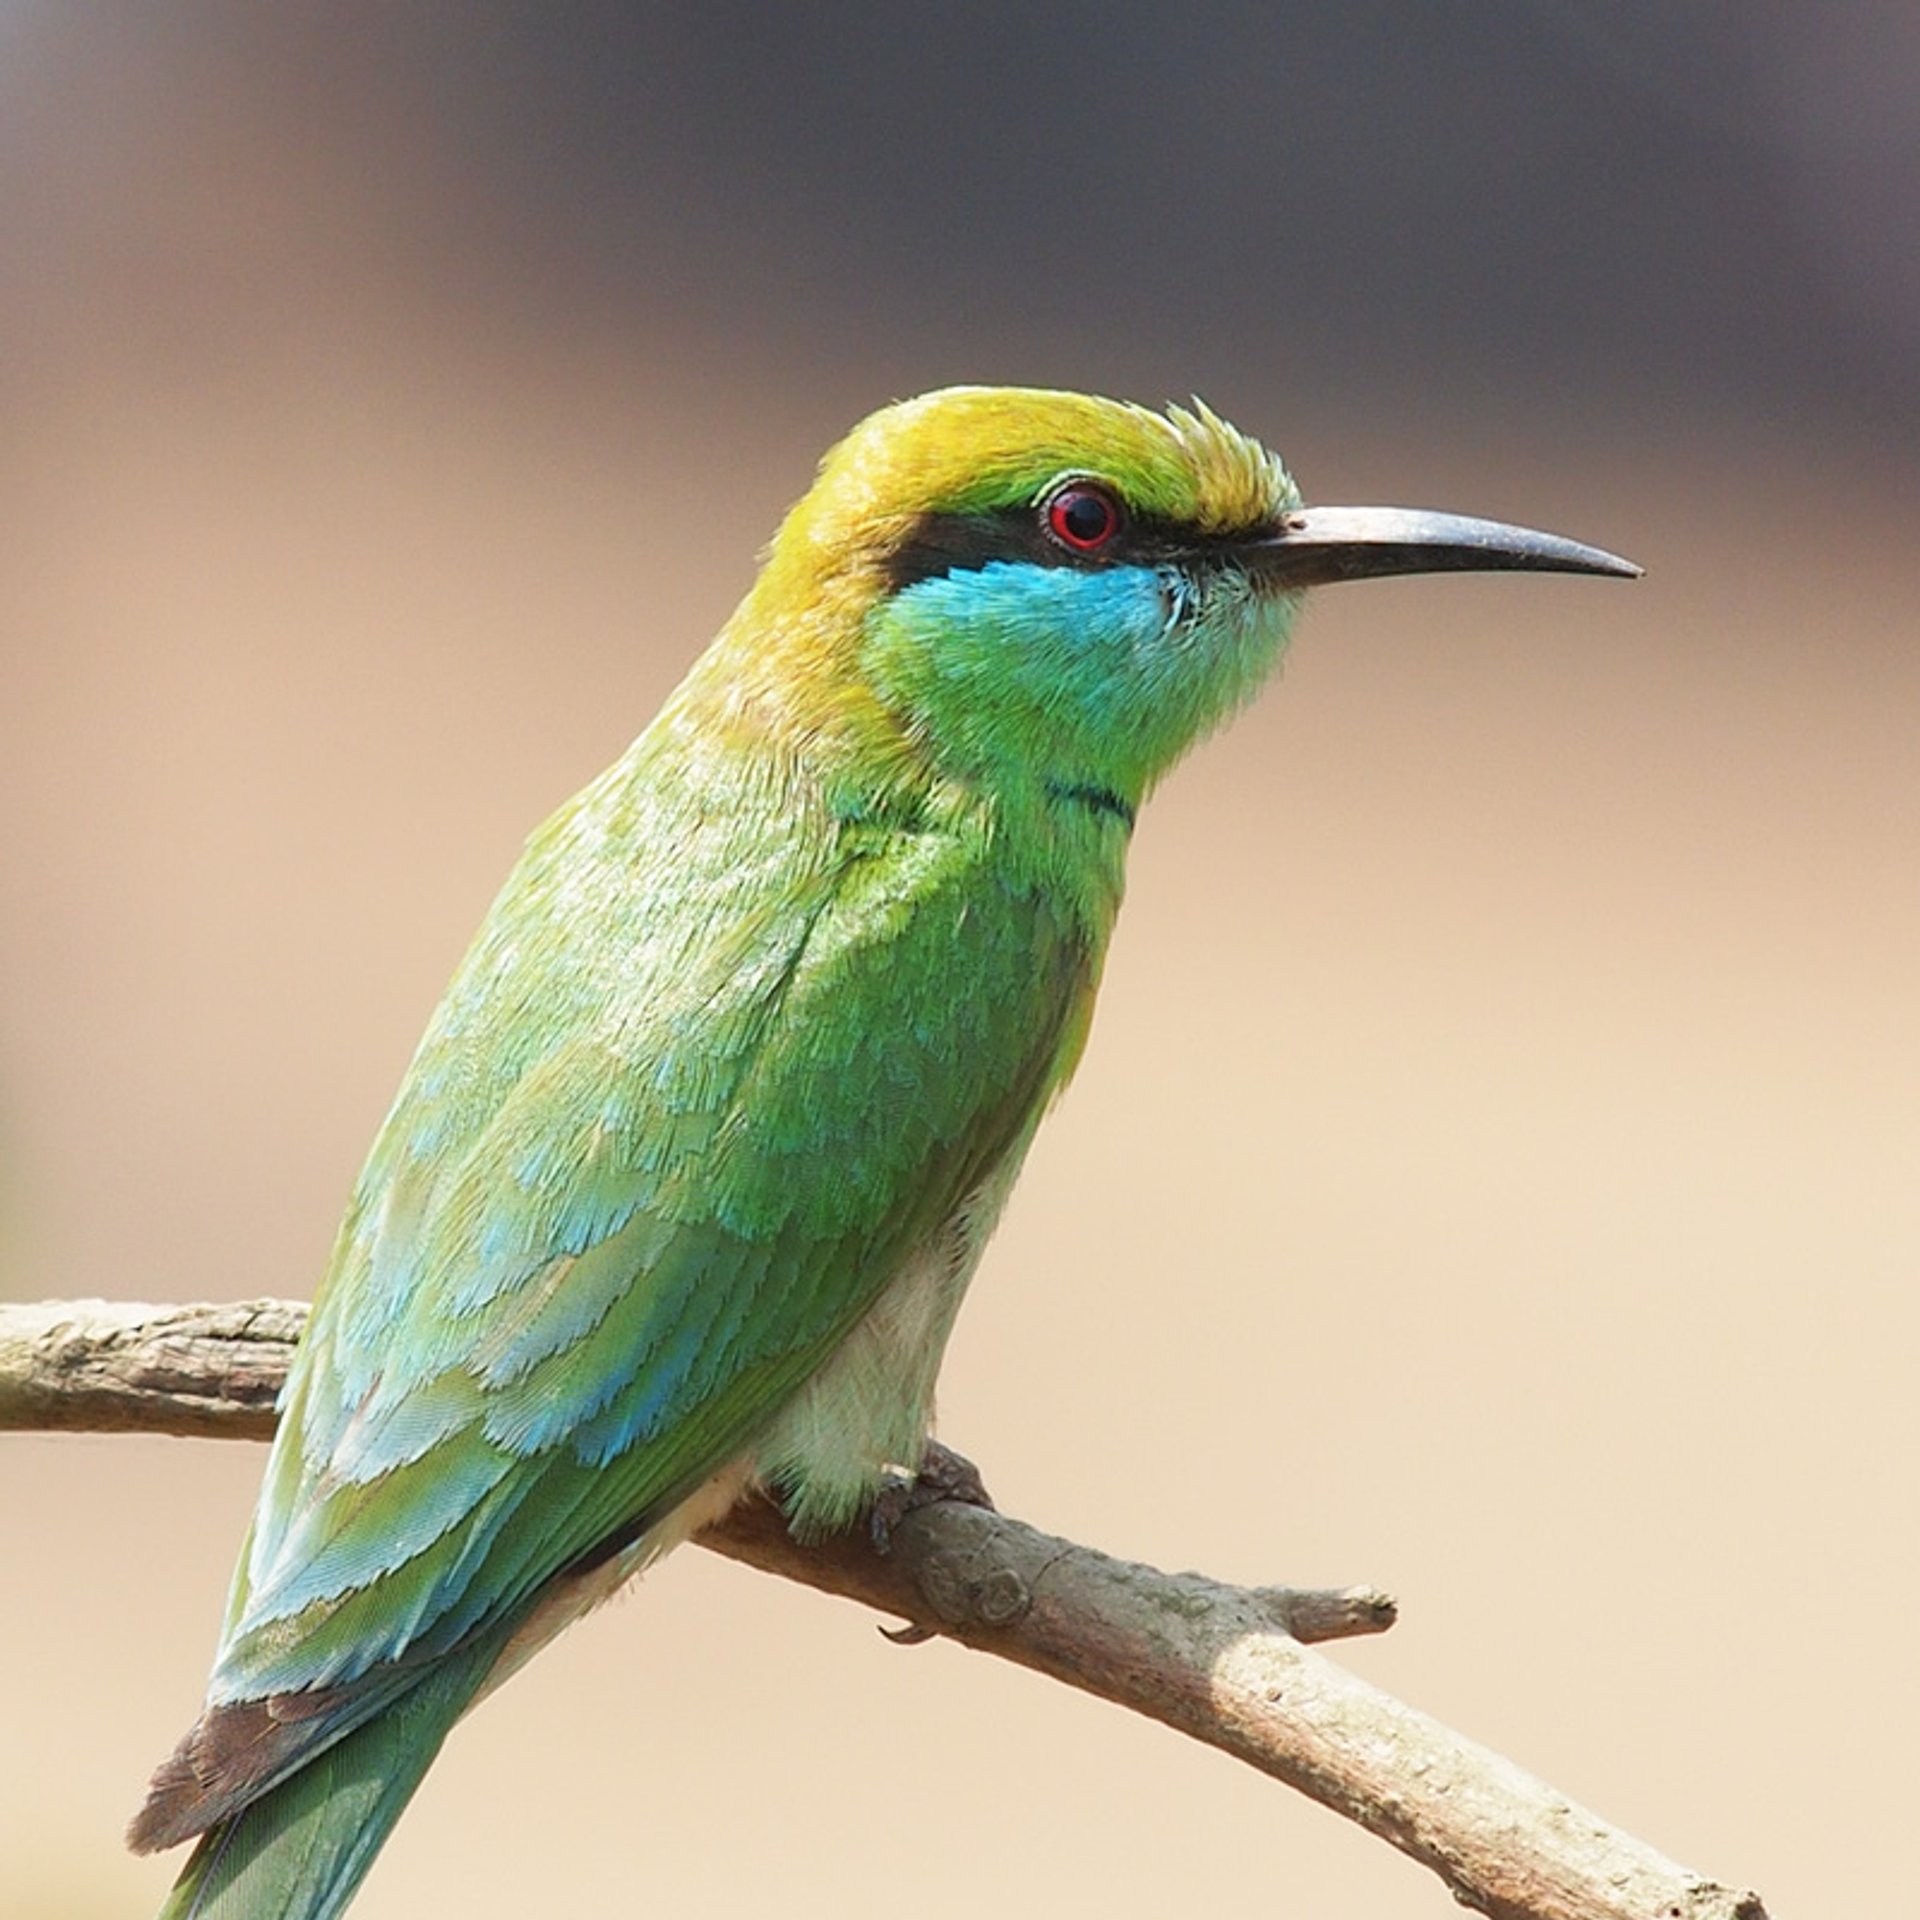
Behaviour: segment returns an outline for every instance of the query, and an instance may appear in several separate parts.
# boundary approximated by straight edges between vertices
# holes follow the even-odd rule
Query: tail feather
[[[332,1920],[343,1911],[455,1722],[480,1688],[498,1647],[491,1645],[451,1657],[427,1671],[409,1691],[259,1798],[205,1832],[157,1920]]]
[[[127,1829],[127,1844],[137,1854],[165,1850],[208,1831],[262,1797],[419,1682],[420,1668],[410,1672],[380,1670],[349,1687],[282,1694],[209,1706],[154,1774],[146,1800]]]

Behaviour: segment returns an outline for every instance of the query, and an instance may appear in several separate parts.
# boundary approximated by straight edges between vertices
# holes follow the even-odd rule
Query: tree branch
[[[1500,1920],[1767,1920],[1759,1897],[1699,1878],[1617,1831],[1505,1761],[1308,1651],[1306,1642],[1382,1631],[1394,1621],[1394,1602],[1367,1588],[1328,1592],[1241,1588],[1116,1560],[982,1508],[947,1500],[907,1513],[883,1553],[859,1531],[806,1547],[792,1541],[776,1508],[756,1497],[699,1537],[702,1545],[768,1571],[857,1601],[1135,1710],[1243,1760],[1363,1825],[1436,1872],[1462,1904]],[[227,1306],[161,1307],[88,1301],[0,1307],[0,1429],[145,1432],[263,1438],[273,1430],[273,1403],[306,1314],[302,1305],[266,1300]]]

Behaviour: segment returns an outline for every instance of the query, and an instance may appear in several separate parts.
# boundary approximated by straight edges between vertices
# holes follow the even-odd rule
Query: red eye
[[[1074,483],[1059,490],[1046,504],[1044,512],[1047,531],[1064,546],[1077,553],[1094,553],[1110,543],[1121,527],[1121,512],[1117,500],[1103,488],[1085,483]]]

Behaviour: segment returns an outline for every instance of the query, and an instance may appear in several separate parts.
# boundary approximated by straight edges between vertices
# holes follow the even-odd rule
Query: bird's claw
[[[885,1555],[891,1551],[894,1532],[910,1513],[947,1500],[994,1510],[994,1504],[978,1468],[969,1459],[930,1441],[916,1473],[890,1470],[870,1506],[867,1519],[869,1538],[876,1552]]]
[[[911,1512],[949,1500],[994,1510],[994,1503],[977,1468],[970,1460],[934,1442],[929,1442],[917,1473],[890,1469],[870,1506],[867,1519],[869,1537],[875,1551],[883,1556],[891,1551],[894,1531]],[[937,1637],[935,1628],[911,1622],[896,1628],[880,1628],[883,1637],[895,1645],[913,1646]]]

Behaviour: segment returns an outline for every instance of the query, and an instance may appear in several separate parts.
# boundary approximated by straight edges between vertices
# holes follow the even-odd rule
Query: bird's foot
[[[868,1509],[868,1535],[877,1553],[890,1553],[894,1531],[910,1513],[947,1500],[994,1510],[995,1504],[977,1467],[970,1460],[930,1440],[916,1473],[890,1471]]]
[[[891,1470],[868,1510],[868,1533],[876,1553],[889,1554],[895,1530],[911,1512],[950,1500],[995,1511],[995,1505],[974,1462],[930,1440],[916,1474]],[[881,1628],[882,1636],[897,1645],[916,1645],[936,1637],[934,1629],[915,1623],[892,1629]]]

